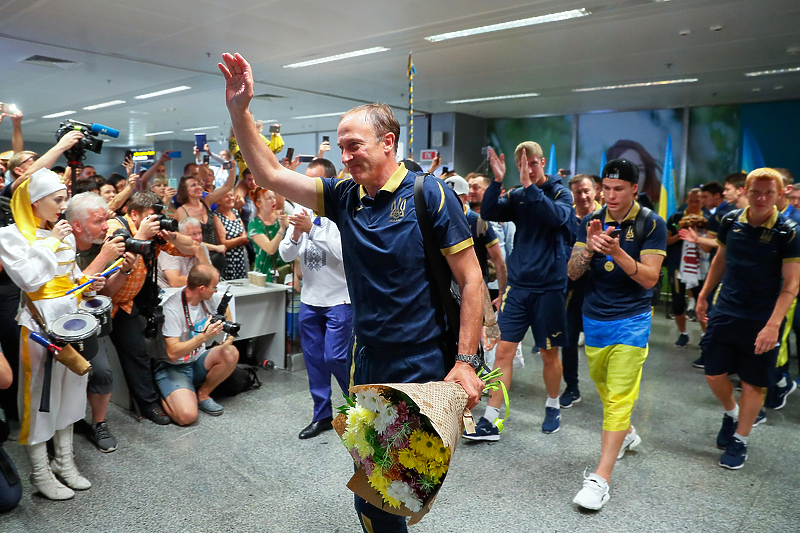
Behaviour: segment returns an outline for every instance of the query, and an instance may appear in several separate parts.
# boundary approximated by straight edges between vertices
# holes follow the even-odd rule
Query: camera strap
[[[195,332],[193,323],[190,316],[186,294],[186,287],[181,292],[181,296],[184,313],[187,326],[191,332]],[[205,301],[200,301],[206,313],[210,316],[211,314],[205,304]]]

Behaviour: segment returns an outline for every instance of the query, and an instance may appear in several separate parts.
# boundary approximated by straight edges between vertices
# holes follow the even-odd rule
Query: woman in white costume
[[[75,240],[68,222],[57,220],[67,204],[67,192],[56,173],[41,168],[17,188],[12,199],[12,208],[15,224],[0,229],[0,259],[13,282],[27,294],[46,324],[50,325],[61,316],[77,311],[78,296],[64,296],[65,292],[80,282],[83,276],[75,261]],[[32,465],[31,484],[50,500],[62,500],[74,497],[74,490],[87,490],[92,484],[80,475],[74,463],[72,449],[73,423],[85,416],[87,376],[78,376],[57,361],[53,361],[50,388],[50,413],[39,412],[47,350],[28,338],[30,331],[43,332],[25,305],[16,318],[21,327],[18,406],[21,425],[19,442],[25,446]],[[55,460],[49,465],[45,442],[54,436]],[[104,285],[104,278],[97,278],[90,289],[99,290]],[[67,486],[56,480],[54,473],[59,475]]]

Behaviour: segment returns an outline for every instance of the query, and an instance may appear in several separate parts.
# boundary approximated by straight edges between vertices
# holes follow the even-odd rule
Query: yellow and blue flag
[[[668,136],[665,159],[663,167],[661,189],[658,212],[660,217],[665,220],[677,210],[675,195],[674,174],[674,166],[671,136]]]
[[[607,158],[606,151],[604,150],[601,157],[600,169],[598,173],[598,174],[601,178],[603,174],[603,170],[607,163]]]
[[[551,142],[550,153],[549,151],[548,162],[546,173],[548,175],[555,175],[558,171],[556,160],[556,151],[555,144]]]
[[[742,148],[742,171],[748,173],[758,168],[762,168],[766,166],[758,144],[751,131],[747,128],[744,129]]]

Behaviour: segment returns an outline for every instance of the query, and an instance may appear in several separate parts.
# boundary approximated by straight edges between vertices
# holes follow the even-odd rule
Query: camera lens
[[[178,221],[170,218],[165,217],[160,219],[160,229],[169,231],[174,232],[178,232]]]

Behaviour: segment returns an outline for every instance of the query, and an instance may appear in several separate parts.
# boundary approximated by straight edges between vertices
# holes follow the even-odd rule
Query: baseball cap
[[[639,174],[638,167],[629,160],[620,158],[621,159],[614,159],[608,162],[603,169],[602,174],[602,178],[620,179],[638,186],[639,180]]]
[[[445,183],[449,185],[456,193],[458,195],[465,195],[469,194],[469,185],[467,181],[461,176],[456,174],[445,179]]]

